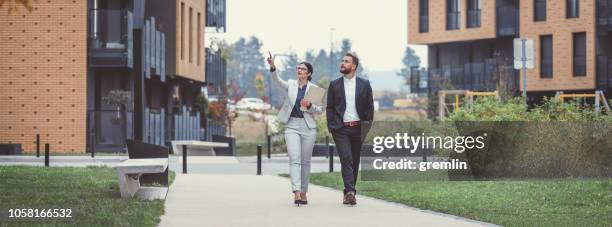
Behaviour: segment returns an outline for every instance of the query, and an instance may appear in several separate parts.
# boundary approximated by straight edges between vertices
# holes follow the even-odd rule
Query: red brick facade
[[[84,153],[86,146],[86,100],[87,14],[87,1],[75,0],[42,0],[34,3],[34,10],[30,12],[20,6],[18,11],[9,15],[6,8],[0,9],[0,143],[20,143],[25,152],[35,151],[35,134],[40,133],[42,144],[49,143],[53,152]]]

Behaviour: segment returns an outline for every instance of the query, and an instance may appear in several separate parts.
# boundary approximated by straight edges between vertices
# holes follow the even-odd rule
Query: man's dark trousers
[[[345,126],[335,131],[332,135],[336,144],[336,148],[340,159],[342,176],[344,184],[344,192],[345,194],[350,191],[356,192],[355,185],[357,180],[359,169],[362,142],[361,133],[361,125],[356,126]]]

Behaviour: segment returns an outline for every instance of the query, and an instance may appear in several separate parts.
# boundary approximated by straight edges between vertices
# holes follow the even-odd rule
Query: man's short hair
[[[359,59],[355,53],[346,53],[345,56],[348,56],[352,58],[353,64],[357,65],[356,66],[356,70],[359,66]]]

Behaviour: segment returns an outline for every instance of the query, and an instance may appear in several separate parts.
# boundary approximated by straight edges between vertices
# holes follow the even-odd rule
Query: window
[[[579,0],[566,0],[567,18],[578,18],[579,16]]]
[[[202,13],[198,12],[197,17],[197,38],[196,43],[197,41],[197,65],[199,66],[201,63],[201,42],[202,44],[201,35],[201,14]]]
[[[534,21],[546,21],[547,13],[546,9],[547,3],[547,1],[545,0],[534,0]]]
[[[540,57],[541,61],[540,66],[540,77],[543,78],[552,78],[553,76],[553,46],[552,35],[543,35],[545,36],[540,36]]]
[[[582,76],[586,76],[586,34],[585,32],[581,32],[579,33],[574,33],[573,36],[573,76],[577,77]]]
[[[193,8],[190,7],[189,10],[189,39],[189,49],[188,47],[189,53],[189,63],[192,63],[193,37]]]
[[[428,7],[429,1],[427,0],[420,0],[419,3],[419,16],[420,14],[419,21],[419,32],[423,33],[428,32]]]
[[[459,4],[459,0],[447,0],[447,6],[446,4],[447,12],[447,30],[452,30],[459,29],[460,8]]]
[[[481,25],[481,11],[480,0],[468,0],[467,3],[468,10],[467,13],[467,27],[470,28],[480,27]]]
[[[181,3],[180,20],[180,50],[181,60],[184,60],[184,38],[185,36],[184,19],[185,9],[184,11],[185,5],[182,1]]]

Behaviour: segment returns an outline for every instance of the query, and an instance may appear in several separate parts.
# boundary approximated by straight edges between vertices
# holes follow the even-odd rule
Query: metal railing
[[[226,0],[208,0],[206,5],[207,9],[206,16],[206,27],[213,27],[219,32],[226,32]]]
[[[163,146],[165,145],[165,131],[166,133],[165,126],[165,109],[162,108],[160,109],[145,107],[144,122],[145,120],[144,127],[144,135],[143,140],[144,142],[158,145]]]
[[[495,90],[500,79],[506,80],[506,84],[511,88],[515,89],[518,88],[518,73],[513,69],[511,64],[497,65],[494,59],[487,59],[483,62],[478,62],[468,63],[461,65],[445,65],[439,68],[423,69],[413,68],[410,73],[411,93],[420,93],[434,92],[441,89],[454,89],[478,91],[490,91]],[[449,88],[446,86],[452,86]]]
[[[221,95],[226,93],[226,82],[227,72],[226,68],[227,64],[226,60],[221,57],[221,51],[212,52],[210,48],[206,48],[206,62],[205,75],[208,86],[208,95]]]
[[[201,127],[201,118],[199,112],[193,112],[187,111],[187,107],[183,105],[181,112],[173,114],[169,120],[171,123],[170,127],[171,131],[170,134],[171,140],[203,140],[203,131]]]
[[[582,76],[586,76],[586,56],[583,56],[579,57],[574,57],[573,60],[574,64],[573,65],[573,76],[577,77]]]
[[[446,26],[447,30],[459,29],[460,12],[450,12],[452,13],[447,13],[447,15]]]
[[[543,78],[552,78],[553,76],[553,60],[551,59],[543,59],[545,58],[541,59],[541,70],[540,77]]]
[[[91,9],[89,13],[89,39],[91,48],[99,48],[125,50],[128,46],[128,42],[132,37],[132,31],[131,31],[133,19],[132,13],[125,9]]]
[[[419,32],[424,33],[429,31],[429,17],[427,16],[420,16],[419,21]]]
[[[226,127],[222,124],[221,123],[208,118],[206,118],[206,126],[204,140],[208,141],[212,141],[213,139],[213,135],[217,135],[224,136],[226,135]]]
[[[105,110],[89,110],[87,113],[87,122],[88,136],[87,136],[89,148],[97,151],[118,152],[124,151],[125,143],[126,139],[133,139],[133,112],[129,111]]]
[[[119,67],[124,66],[133,67],[133,13],[125,9],[93,9],[89,11],[88,22],[89,26],[88,37],[88,47],[90,51],[89,57],[91,66],[110,67]]]
[[[467,13],[467,27],[469,28],[480,27],[481,25],[481,10],[477,9],[478,10],[468,10]]]

